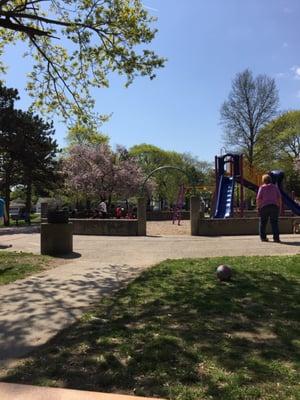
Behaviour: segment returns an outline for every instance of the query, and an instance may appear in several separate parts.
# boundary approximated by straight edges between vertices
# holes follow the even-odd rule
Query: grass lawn
[[[10,216],[10,227],[18,226],[22,227],[23,226],[28,226],[28,224],[23,220],[19,220],[17,225],[15,220],[13,220]],[[31,224],[36,224],[41,222],[41,218],[40,214],[34,213],[35,214],[31,214]],[[6,228],[6,227],[3,222],[4,221],[0,221],[0,228]]]
[[[29,275],[42,271],[47,268],[49,268],[53,261],[50,257],[45,256],[41,256],[28,253],[23,253],[0,251],[0,285],[8,284],[18,279],[22,279]]]
[[[299,368],[300,358],[300,255],[279,257],[244,257],[205,259],[167,260],[147,271],[126,288],[113,297],[102,300],[92,312],[85,314],[81,321],[61,333],[36,353],[24,364],[9,372],[3,380],[14,382],[56,386],[99,391],[124,393],[182,400],[219,399],[226,400],[283,399],[300,399]],[[216,280],[215,273],[216,265],[226,263],[234,267],[234,277],[230,283],[222,283]]]

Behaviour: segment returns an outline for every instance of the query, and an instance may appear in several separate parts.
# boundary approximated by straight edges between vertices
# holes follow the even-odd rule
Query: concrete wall
[[[73,234],[78,235],[97,235],[120,236],[138,236],[138,220],[112,219],[70,219],[73,225]]]
[[[220,236],[243,235],[258,235],[259,218],[258,217],[254,218],[241,218],[219,219],[212,219],[200,218],[198,222],[198,235],[203,236]],[[280,233],[285,234],[290,234],[294,232],[294,223],[300,223],[300,217],[280,217],[279,221],[279,225]],[[272,229],[268,223],[267,233],[270,234]]]
[[[137,214],[138,226],[137,228],[138,236],[146,236],[146,230],[147,232],[146,225],[146,209],[147,201],[146,197],[142,197],[144,196],[138,198],[137,209]]]
[[[243,215],[243,217],[250,218],[257,218],[257,210],[244,210]],[[281,216],[286,217],[292,217],[294,216],[292,212],[289,210],[284,210],[284,214]],[[239,211],[235,211],[234,215],[232,216],[235,218],[240,218],[240,214]]]
[[[190,197],[190,211],[191,231],[191,235],[194,236],[198,235],[199,227],[199,220],[204,217],[204,215],[201,209],[200,204],[200,197],[196,195],[194,195]]]
[[[138,199],[137,209],[138,219],[100,219],[82,218],[78,219],[74,218],[69,219],[73,228],[72,230],[74,235],[96,235],[119,236],[146,236],[146,200],[143,196]],[[46,224],[48,218],[42,218],[42,223],[50,226],[50,230],[52,229],[51,225],[56,225],[53,229],[58,231],[61,226],[67,224]]]

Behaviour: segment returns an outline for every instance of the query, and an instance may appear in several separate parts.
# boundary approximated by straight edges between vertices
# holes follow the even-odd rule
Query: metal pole
[[[244,215],[244,193],[243,172],[244,174],[243,165],[243,154],[241,154],[240,157],[240,217],[243,217]]]

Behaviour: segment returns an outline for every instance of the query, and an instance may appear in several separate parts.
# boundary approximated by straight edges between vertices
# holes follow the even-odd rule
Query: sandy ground
[[[174,225],[171,221],[148,221],[147,224],[147,235],[150,236],[167,236],[172,235],[176,236],[181,235],[179,236],[186,235],[190,235],[191,230],[190,225],[190,221],[188,220],[184,220],[180,222],[179,226],[177,221]]]

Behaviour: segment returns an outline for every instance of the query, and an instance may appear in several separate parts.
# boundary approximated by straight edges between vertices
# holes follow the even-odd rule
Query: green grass
[[[22,227],[23,226],[28,226],[28,225],[24,220],[20,220],[18,221],[18,225],[16,225],[16,221],[14,220],[10,217],[10,225],[11,227],[18,226]],[[40,214],[34,213],[35,214],[31,214],[31,224],[37,224],[41,222],[41,218]],[[6,227],[3,222],[4,221],[0,221],[0,228],[6,228]]]
[[[41,256],[28,253],[22,253],[2,251],[0,253],[0,285],[4,285],[12,282],[18,279],[22,279],[29,275],[42,271],[45,269],[50,267],[53,262],[51,258],[46,256]]]
[[[98,391],[124,393],[181,400],[221,399],[226,400],[277,400],[300,399],[299,353],[300,349],[300,256],[279,257],[243,257],[190,260],[168,260],[145,272],[125,289],[113,297],[102,300],[93,312],[86,313],[79,323],[62,332],[31,357],[26,363],[8,372],[5,381],[65,387]],[[215,278],[216,265],[226,263],[234,267],[234,276],[232,282],[222,283]]]

